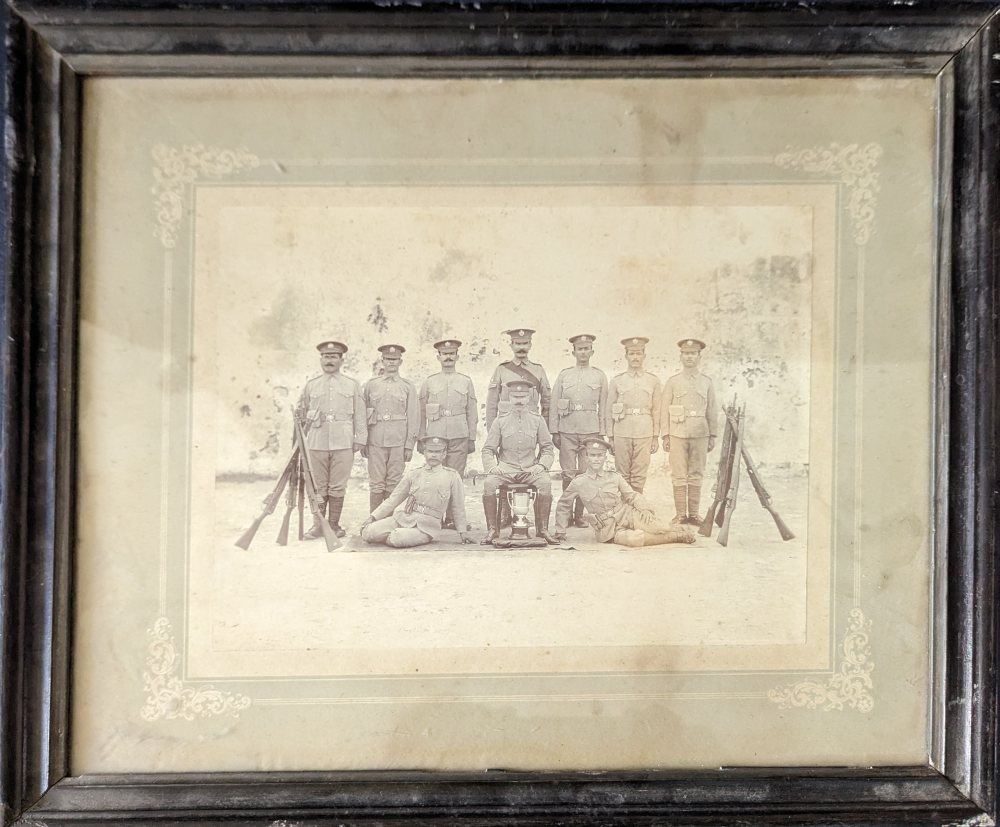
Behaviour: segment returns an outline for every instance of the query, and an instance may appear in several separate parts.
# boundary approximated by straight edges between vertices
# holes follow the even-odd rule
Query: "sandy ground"
[[[274,483],[220,483],[218,500],[232,506],[217,514],[214,562],[212,646],[217,650],[261,650],[423,647],[681,645],[796,643],[804,639],[806,558],[805,547],[807,491],[805,475],[762,471],[777,508],[798,537],[783,543],[744,475],[728,548],[701,536],[693,546],[673,545],[635,549],[595,542],[590,529],[570,529],[565,547],[509,551],[459,543],[456,531],[444,532],[439,543],[410,551],[367,546],[355,532],[368,513],[367,481],[363,476],[352,478],[342,522],[350,533],[342,550],[328,554],[322,541],[298,541],[296,519],[287,548],[275,544],[282,509],[265,521],[248,552],[233,545]],[[645,494],[666,516],[672,516],[669,475],[657,455]],[[466,483],[466,508],[476,541],[485,533],[480,484]]]

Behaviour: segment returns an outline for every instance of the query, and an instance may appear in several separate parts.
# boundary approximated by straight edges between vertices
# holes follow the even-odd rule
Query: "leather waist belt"
[[[624,412],[627,415],[645,415],[651,413],[651,408],[626,408]]]
[[[421,505],[417,503],[412,503],[407,509],[408,512],[414,512],[434,517],[438,519],[442,519],[443,515],[442,511],[426,506]]]
[[[407,416],[403,414],[381,414],[376,417],[376,422],[397,421],[405,421],[407,418]]]

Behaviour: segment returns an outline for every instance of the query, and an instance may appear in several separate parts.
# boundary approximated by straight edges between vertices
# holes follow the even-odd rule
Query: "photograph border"
[[[4,5],[4,244],[0,251],[0,676],[0,824],[265,824],[288,827],[350,822],[701,823],[749,820],[758,823],[994,823],[997,813],[997,621],[996,573],[1000,423],[997,407],[997,227],[1000,168],[995,136],[1000,125],[1000,2],[746,2],[647,4],[315,4],[307,2],[209,4],[108,0],[101,5],[33,0]],[[694,772],[526,773],[332,772],[69,776],[70,704],[78,324],[78,198],[81,84],[87,75],[224,76],[274,75],[591,77],[608,76],[696,76],[710,72],[746,75],[919,75],[937,77],[943,105],[939,114],[938,338],[931,762],[925,767],[728,769]]]

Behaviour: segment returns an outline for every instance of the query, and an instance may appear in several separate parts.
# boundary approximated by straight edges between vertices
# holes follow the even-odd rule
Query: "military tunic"
[[[627,532],[643,532],[658,533],[672,531],[671,525],[657,517],[641,496],[630,487],[622,475],[617,472],[604,470],[596,474],[590,469],[574,479],[560,497],[556,512],[556,533],[564,533],[569,524],[575,500],[581,499],[589,521],[599,542],[617,542],[627,545],[636,545],[636,538]]]
[[[435,436],[446,440],[447,444],[444,465],[455,470],[464,478],[470,442],[475,442],[478,420],[478,404],[472,380],[466,374],[440,372],[427,378],[421,387],[419,394],[420,418],[419,435],[421,439]]]
[[[484,484],[484,495],[494,496],[501,483],[533,484],[541,495],[551,495],[551,481],[547,472],[554,460],[554,447],[550,434],[543,418],[533,411],[514,409],[509,413],[498,416],[490,427],[482,452],[483,467],[487,474]],[[536,465],[542,466],[542,470],[528,470]]]
[[[615,376],[611,381],[608,394],[608,411],[605,423],[606,433],[612,436],[615,453],[616,467],[634,491],[642,493],[648,473],[652,441],[659,438],[660,430],[661,384],[654,375],[645,371],[636,372],[629,370]]]
[[[575,366],[561,370],[553,388],[549,424],[550,433],[560,435],[559,460],[563,475],[564,487],[577,473],[585,468],[586,451],[584,441],[588,437],[602,436],[608,396],[608,381],[604,372],[596,368]]]
[[[533,386],[527,404],[527,409],[539,412],[547,422],[550,413],[551,387],[545,371],[540,364],[527,360],[519,363],[515,359],[499,364],[491,378],[488,390],[486,406],[486,427],[490,428],[498,415],[511,410],[507,385],[511,380],[520,379],[531,381]]]
[[[419,429],[419,409],[416,389],[413,383],[397,374],[387,374],[370,379],[365,385],[362,393],[366,406],[368,429],[367,451],[370,489],[373,494],[392,491],[400,481],[405,464],[404,451],[413,449]]]
[[[306,444],[315,478],[316,490],[318,497],[343,497],[353,461],[354,444],[365,445],[368,438],[365,407],[360,388],[356,381],[340,373],[328,374],[324,373],[308,381],[300,397],[297,408],[303,423]]]
[[[456,525],[465,527],[464,489],[461,477],[454,470],[441,465],[433,468],[425,465],[407,471],[390,495],[372,513],[373,521],[362,530],[362,538],[368,543],[384,543],[397,548],[411,547],[427,543],[436,538],[442,529],[442,519],[450,508],[455,516]]]
[[[671,474],[674,486],[691,485],[701,488],[706,462],[709,437],[717,436],[718,409],[712,380],[697,370],[692,372],[683,371],[670,377],[665,383],[662,398],[662,413],[661,417],[663,434],[670,437],[670,458]]]

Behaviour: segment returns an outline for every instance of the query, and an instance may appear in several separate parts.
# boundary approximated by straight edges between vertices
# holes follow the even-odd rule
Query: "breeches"
[[[415,527],[398,527],[393,515],[374,522],[364,528],[361,533],[362,539],[371,544],[384,544],[397,548],[407,548],[426,544],[432,540],[432,536]]]
[[[672,479],[674,486],[689,485],[698,486],[702,485],[706,464],[708,441],[708,437],[701,437],[687,438],[671,436],[669,458]]]
[[[388,447],[368,446],[368,468],[370,489],[371,493],[391,493],[401,480],[404,468],[404,446]]]
[[[460,476],[464,479],[468,455],[468,440],[465,438],[456,438],[452,439],[447,439],[446,454],[443,463],[445,467],[451,468],[459,472]]]
[[[309,456],[314,476],[314,480],[317,496],[321,498],[330,497],[344,497],[353,462],[353,452],[350,448],[329,451],[309,449]]]
[[[650,463],[650,450],[654,437],[633,438],[614,436],[614,444],[616,469],[625,479],[633,490],[638,493],[642,493],[646,480]]]
[[[583,441],[600,436],[596,434],[578,434],[560,433],[559,459],[563,481],[567,483],[575,477],[577,472],[586,469],[586,448]]]
[[[488,496],[495,496],[501,484],[507,483],[526,484],[534,485],[539,495],[551,495],[551,480],[547,471],[504,471],[498,468],[486,475],[484,482],[484,494]]]

